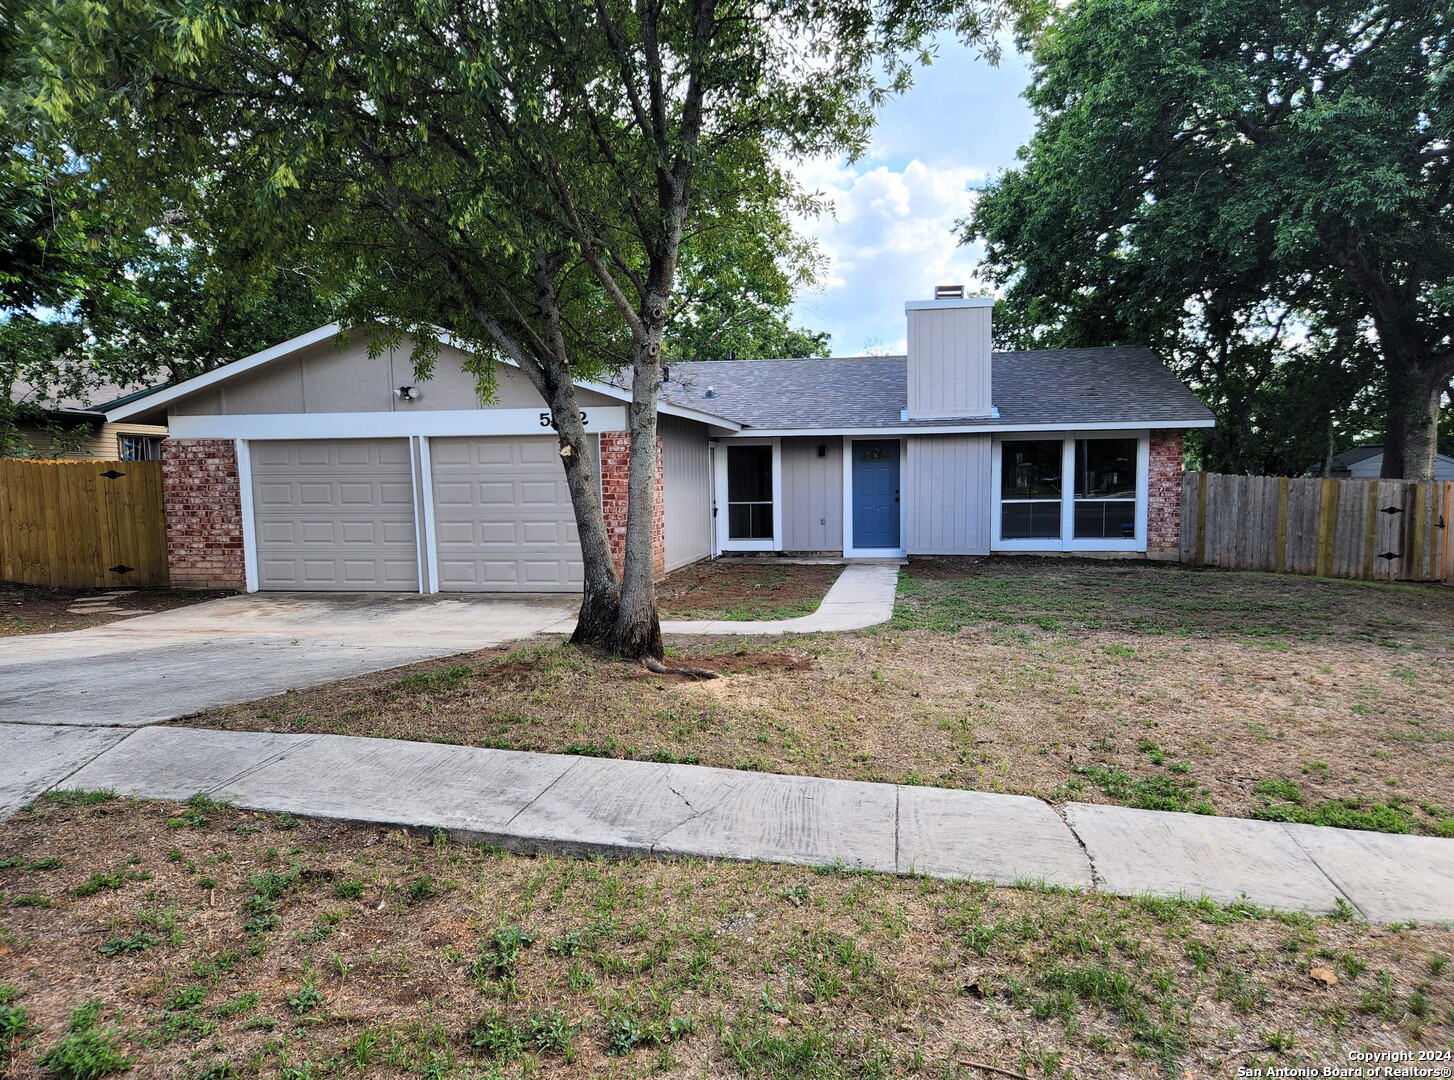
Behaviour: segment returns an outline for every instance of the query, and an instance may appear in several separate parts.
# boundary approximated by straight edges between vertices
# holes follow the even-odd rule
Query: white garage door
[[[556,440],[550,437],[498,438],[446,438],[430,440],[439,582],[441,591],[579,591],[584,580],[577,530]]]
[[[418,564],[412,473],[408,440],[364,440],[257,442],[250,444],[259,586],[263,590],[418,591]]]

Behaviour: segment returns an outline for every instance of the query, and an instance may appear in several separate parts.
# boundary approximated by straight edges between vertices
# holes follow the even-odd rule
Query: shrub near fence
[[[1181,559],[1186,563],[1243,569],[1374,580],[1454,581],[1454,483],[1444,482],[1267,477],[1188,473],[1183,476]]]
[[[128,587],[167,586],[168,578],[160,461],[39,461],[0,458],[0,580],[58,587]]]

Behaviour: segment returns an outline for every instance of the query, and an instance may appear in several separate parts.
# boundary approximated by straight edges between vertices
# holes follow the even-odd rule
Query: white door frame
[[[720,497],[721,512],[716,515],[714,532],[717,553],[776,551],[782,551],[783,525],[781,441],[778,437],[721,440],[717,445],[724,451],[716,455],[715,466],[716,492]],[[729,535],[730,507],[727,462],[731,447],[760,446],[771,446],[773,497],[772,501],[773,521],[773,537],[769,540],[732,540]]]
[[[904,482],[908,471],[908,439],[894,436],[854,436],[844,435],[843,455],[843,554],[845,558],[906,558],[907,501]],[[853,546],[853,443],[870,441],[875,442],[893,441],[899,443],[899,532],[900,544],[898,548],[857,548]]]
[[[259,592],[259,571],[257,553],[256,524],[249,442],[236,438],[235,443],[240,502],[240,512],[242,516],[242,546],[244,561],[245,591],[249,593]]]

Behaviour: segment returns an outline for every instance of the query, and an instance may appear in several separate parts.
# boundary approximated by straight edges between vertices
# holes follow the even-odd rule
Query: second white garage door
[[[583,581],[583,568],[575,521],[555,438],[486,438],[432,438],[430,447],[440,591],[580,591]]]
[[[418,566],[411,461],[408,440],[359,439],[331,441],[269,441],[250,444],[259,585],[264,590],[418,591]]]

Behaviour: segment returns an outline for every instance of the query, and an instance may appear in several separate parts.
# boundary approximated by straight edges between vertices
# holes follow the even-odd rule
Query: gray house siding
[[[376,356],[369,356],[368,336],[359,330],[345,349],[336,350],[331,342],[320,343],[296,356],[270,364],[256,373],[182,400],[173,407],[173,415],[229,415],[327,413],[424,412],[481,408],[543,408],[542,400],[524,374],[503,364],[498,366],[494,400],[484,407],[478,399],[476,377],[464,370],[465,354],[449,346],[441,346],[430,379],[421,381],[415,374],[409,340]],[[578,388],[577,397],[582,407],[620,404],[590,390]],[[406,403],[396,395],[398,386],[417,385],[420,397]]]
[[[908,443],[905,484],[907,499],[907,553],[911,554],[987,554],[990,549],[991,436],[985,435],[910,436]]]
[[[665,564],[668,571],[711,557],[712,549],[712,523],[710,509],[711,480],[706,430],[701,423],[662,415],[657,422],[662,446]]]
[[[936,309],[909,310],[908,317],[907,403],[910,416],[915,418],[981,416],[989,413],[991,406],[991,375],[992,361],[990,327],[991,307],[952,306]]]
[[[843,439],[838,436],[826,437],[784,437],[780,443],[782,488],[783,551],[841,551],[843,547]],[[818,457],[818,446],[824,446],[826,456]]]

